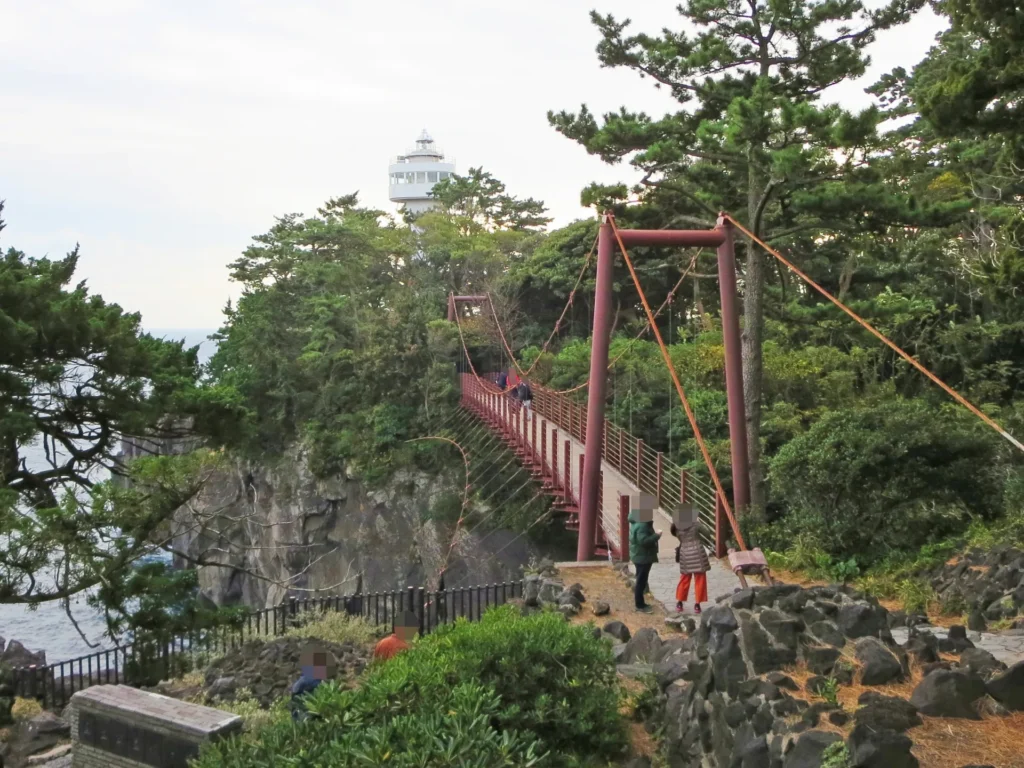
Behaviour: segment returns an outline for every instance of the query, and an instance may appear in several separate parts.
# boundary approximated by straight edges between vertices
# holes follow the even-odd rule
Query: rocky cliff
[[[255,607],[275,605],[288,595],[311,596],[310,589],[332,594],[353,593],[360,579],[363,592],[386,591],[413,585],[433,588],[452,541],[453,524],[430,519],[430,512],[441,495],[462,489],[463,477],[400,471],[381,489],[369,489],[353,471],[322,480],[309,473],[302,453],[294,453],[272,467],[238,461],[212,478],[192,503],[177,511],[173,543],[176,566],[185,567],[200,560],[200,586],[204,594],[219,605],[243,603]],[[500,582],[520,576],[520,566],[535,554],[528,539],[503,530],[477,534],[465,526],[458,535],[445,578],[447,587]]]

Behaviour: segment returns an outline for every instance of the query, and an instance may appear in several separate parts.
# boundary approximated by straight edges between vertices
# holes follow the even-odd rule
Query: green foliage
[[[11,247],[0,258],[0,531],[0,603],[34,604],[71,597],[97,584],[119,582],[136,561],[155,550],[154,535],[176,509],[198,491],[205,457],[155,460],[137,468],[126,466],[120,451],[123,436],[176,439],[196,436],[190,423],[200,416],[205,430],[221,435],[232,434],[243,409],[217,388],[201,388],[196,349],[152,337],[141,330],[139,314],[131,314],[89,292],[85,282],[73,283],[80,258],[77,248],[62,259],[34,259]],[[125,492],[111,481],[101,482],[102,472],[139,479],[141,488]],[[41,451],[46,457],[41,462],[32,455]]]
[[[965,417],[928,407],[921,402],[899,400],[830,412],[805,433],[786,444],[771,461],[771,487],[789,510],[785,525],[790,534],[806,533],[829,555],[838,558],[859,557],[866,566],[878,561],[892,551],[915,549],[966,528],[970,514],[989,518],[998,510],[997,483],[992,471],[995,457],[994,443]]]
[[[455,402],[454,364],[458,350],[451,332],[437,325],[445,304],[445,288],[421,261],[412,257],[416,247],[414,232],[387,220],[382,212],[358,207],[354,196],[329,201],[316,217],[284,216],[232,265],[232,277],[244,291],[236,307],[229,306],[210,370],[218,385],[236,391],[252,413],[244,435],[232,445],[235,449],[259,458],[279,455],[298,441],[308,448],[310,466],[317,475],[341,472],[346,461],[355,461],[368,482],[378,481],[399,467],[421,460],[430,465],[432,448],[406,443],[409,438],[427,433],[429,423],[443,416]]]
[[[197,600],[199,576],[196,569],[173,569],[166,562],[150,561],[137,564],[122,579],[103,583],[88,599],[90,604],[106,611],[108,631],[112,637],[129,637],[137,651],[145,646],[157,649],[174,638],[219,627],[231,629],[241,626],[249,612],[246,606],[219,607]]]
[[[848,768],[852,765],[850,752],[844,741],[840,740],[827,746],[822,755],[822,759],[821,768]]]
[[[382,629],[360,616],[351,616],[341,611],[327,610],[321,614],[306,612],[299,617],[298,622],[289,626],[285,632],[286,636],[312,638],[338,644],[352,643],[365,648],[373,644],[381,637]]]
[[[478,623],[461,620],[417,641],[410,650],[385,663],[372,665],[357,689],[344,691],[332,684],[322,685],[310,697],[306,708],[320,719],[268,728],[254,740],[235,740],[206,749],[196,768],[284,765],[336,766],[375,764],[386,760],[393,765],[575,765],[594,756],[606,760],[622,753],[626,743],[624,725],[618,714],[618,691],[609,647],[593,638],[587,628],[566,623],[561,615],[550,612],[524,618],[513,605],[489,610]]]
[[[831,676],[826,678],[819,688],[818,695],[821,698],[827,703],[833,706],[838,706],[838,699],[839,683],[837,679]]]

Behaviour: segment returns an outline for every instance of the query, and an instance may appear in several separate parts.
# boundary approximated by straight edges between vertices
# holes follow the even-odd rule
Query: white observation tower
[[[455,164],[446,160],[443,152],[436,145],[425,129],[416,142],[416,147],[405,154],[397,157],[389,167],[389,200],[404,207],[413,214],[423,213],[436,205],[431,196],[431,190],[437,182],[450,177],[455,173]]]

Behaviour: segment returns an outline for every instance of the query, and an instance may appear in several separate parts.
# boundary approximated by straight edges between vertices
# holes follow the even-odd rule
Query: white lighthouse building
[[[433,208],[436,204],[430,194],[435,184],[444,179],[451,177],[455,172],[455,161],[446,161],[444,154],[436,145],[425,129],[416,142],[416,147],[405,154],[397,157],[389,167],[389,197],[392,202],[403,206],[413,214],[418,214]]]

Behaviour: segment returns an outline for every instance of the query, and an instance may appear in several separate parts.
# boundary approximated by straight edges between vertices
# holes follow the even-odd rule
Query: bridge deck
[[[508,398],[487,393],[477,382],[463,384],[463,404],[509,441],[525,465],[533,467],[535,477],[549,487],[551,494],[564,503],[570,524],[576,519],[580,497],[582,460],[584,455],[584,444],[559,425]],[[598,540],[608,543],[609,557],[620,552],[620,526],[619,497],[640,493],[639,489],[607,461],[602,461]],[[659,506],[655,511],[655,528],[664,532],[659,544],[659,561],[651,570],[650,591],[670,612],[675,610],[675,589],[679,579],[678,567],[674,560],[674,551],[678,541],[670,535],[671,514]],[[738,579],[724,563],[711,557],[711,570],[708,575],[708,592],[711,602],[721,595],[731,593],[738,585]]]

